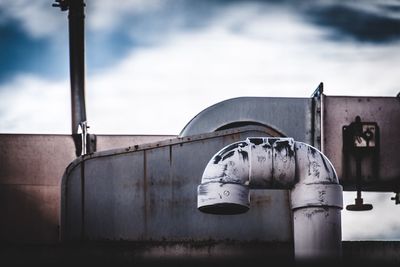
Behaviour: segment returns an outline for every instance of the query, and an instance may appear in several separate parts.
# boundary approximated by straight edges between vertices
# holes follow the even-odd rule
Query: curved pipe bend
[[[308,206],[334,206],[342,209],[342,193],[336,173],[330,161],[317,149],[307,144],[295,141],[291,138],[249,138],[245,141],[237,142],[227,146],[214,155],[205,169],[198,190],[198,207],[202,212],[220,214],[235,214],[245,212],[250,208],[249,189],[291,189],[291,205],[292,209]]]
[[[293,212],[294,239],[295,255],[296,259],[312,259],[336,257],[341,257],[341,224],[340,211],[343,206],[342,189],[335,171],[331,163],[325,155],[314,147],[304,143],[295,141],[291,138],[268,138],[256,137],[237,142],[227,146],[214,155],[204,170],[201,183],[198,187],[198,208],[201,212],[216,214],[237,214],[246,212],[250,207],[250,189],[291,189],[291,208]]]

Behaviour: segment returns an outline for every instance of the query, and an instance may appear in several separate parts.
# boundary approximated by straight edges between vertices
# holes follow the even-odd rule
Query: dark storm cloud
[[[399,40],[400,38],[400,2],[364,1],[355,3],[344,1],[287,1],[265,0],[228,0],[206,1],[197,1],[189,0],[184,2],[185,13],[188,14],[187,21],[188,25],[206,25],[206,22],[218,15],[218,12],[229,6],[239,4],[250,3],[259,5],[261,10],[270,6],[278,6],[291,8],[293,12],[303,16],[310,23],[318,27],[322,27],[331,31],[328,37],[333,40],[340,41],[350,38],[354,41],[382,43]]]
[[[382,43],[399,40],[400,38],[400,16],[397,18],[389,16],[386,12],[399,12],[400,6],[379,4],[379,6],[371,6],[375,12],[368,11],[368,8],[363,9],[362,7],[347,6],[339,4],[333,4],[329,5],[309,5],[304,10],[311,22],[318,26],[325,27],[332,30],[331,38],[339,40],[351,37],[354,41]],[[364,7],[371,5],[366,2]]]
[[[369,42],[382,43],[399,40],[400,38],[400,2],[365,1],[361,2],[333,1],[287,1],[265,0],[208,0],[204,1],[187,0],[171,1],[161,9],[152,12],[140,14],[127,19],[134,28],[140,30],[146,29],[147,34],[158,31],[160,33],[168,33],[168,28],[173,27],[178,27],[184,29],[195,30],[209,25],[228,7],[241,4],[251,4],[258,5],[261,13],[263,9],[273,6],[276,7],[282,7],[292,9],[293,13],[304,17],[305,20],[317,27],[321,27],[327,30],[327,37],[333,40],[340,41],[350,39],[357,42]],[[143,31],[139,31],[138,38],[143,37]]]
[[[86,56],[88,73],[112,66],[134,49],[143,46],[148,46],[163,44],[171,33],[179,31],[194,31],[201,30],[210,26],[230,7],[237,6],[243,4],[256,6],[259,13],[268,16],[269,7],[280,7],[290,9],[293,14],[301,17],[309,23],[324,30],[328,39],[339,42],[369,42],[377,44],[383,44],[400,39],[400,2],[388,4],[370,1],[366,1],[358,5],[350,5],[346,2],[338,1],[288,1],[266,0],[206,0],[202,1],[192,0],[177,0],[171,1],[165,0],[161,8],[138,10],[124,10],[119,23],[107,30],[100,28],[90,28],[90,21],[93,17],[91,1],[87,1],[86,15]],[[52,35],[34,38],[25,32],[20,23],[9,19],[4,10],[0,10],[0,42],[0,83],[18,73],[26,73],[44,75],[50,78],[68,78],[68,44],[66,28],[60,29]],[[231,24],[229,29],[240,35],[242,25]],[[57,14],[66,27],[67,22],[65,14]],[[56,9],[50,9],[51,0],[45,12],[60,12]]]

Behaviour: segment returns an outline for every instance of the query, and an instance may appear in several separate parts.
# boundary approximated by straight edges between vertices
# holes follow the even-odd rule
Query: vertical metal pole
[[[71,103],[71,120],[72,136],[75,144],[77,156],[83,155],[96,150],[95,145],[95,136],[89,135],[87,131],[89,127],[87,123],[85,101],[85,78],[84,37],[84,21],[85,17],[84,10],[85,5],[84,0],[55,0],[54,7],[59,7],[63,11],[69,10],[68,18],[69,20],[69,39],[70,61]],[[78,132],[80,128],[81,133]]]
[[[83,128],[82,122],[86,122],[85,93],[85,71],[84,48],[84,7],[85,5],[83,0],[70,0],[69,5],[69,38],[70,60],[70,70],[71,92],[72,134],[78,134],[79,124]]]

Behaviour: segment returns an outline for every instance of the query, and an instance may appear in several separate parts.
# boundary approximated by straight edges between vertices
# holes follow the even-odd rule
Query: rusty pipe
[[[204,171],[201,183],[198,187],[198,209],[202,212],[214,214],[237,214],[246,212],[250,207],[250,189],[291,189],[291,207],[293,214],[294,244],[295,256],[296,261],[312,260],[341,259],[341,210],[343,206],[342,191],[335,171],[329,160],[317,149],[307,144],[295,141],[291,138],[261,138],[256,137],[232,144],[224,148],[213,156]]]

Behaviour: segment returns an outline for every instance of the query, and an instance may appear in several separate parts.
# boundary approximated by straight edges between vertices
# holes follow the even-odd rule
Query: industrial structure
[[[84,95],[83,0],[57,0],[57,6],[69,11],[71,72],[72,117],[72,135],[0,134],[0,179],[1,243],[0,262],[54,264],[95,263],[141,265],[173,263],[248,264],[279,260],[286,264],[307,261],[321,261],[339,263],[373,263],[400,264],[400,243],[391,241],[369,242],[341,242],[341,208],[357,212],[373,209],[372,205],[363,203],[361,191],[394,192],[394,204],[400,204],[400,166],[398,156],[400,149],[400,97],[360,97],[324,95],[322,82],[310,98],[242,97],[223,101],[205,109],[192,119],[177,136],[130,135],[126,136],[88,134]],[[358,191],[354,205],[343,206],[342,191]]]

